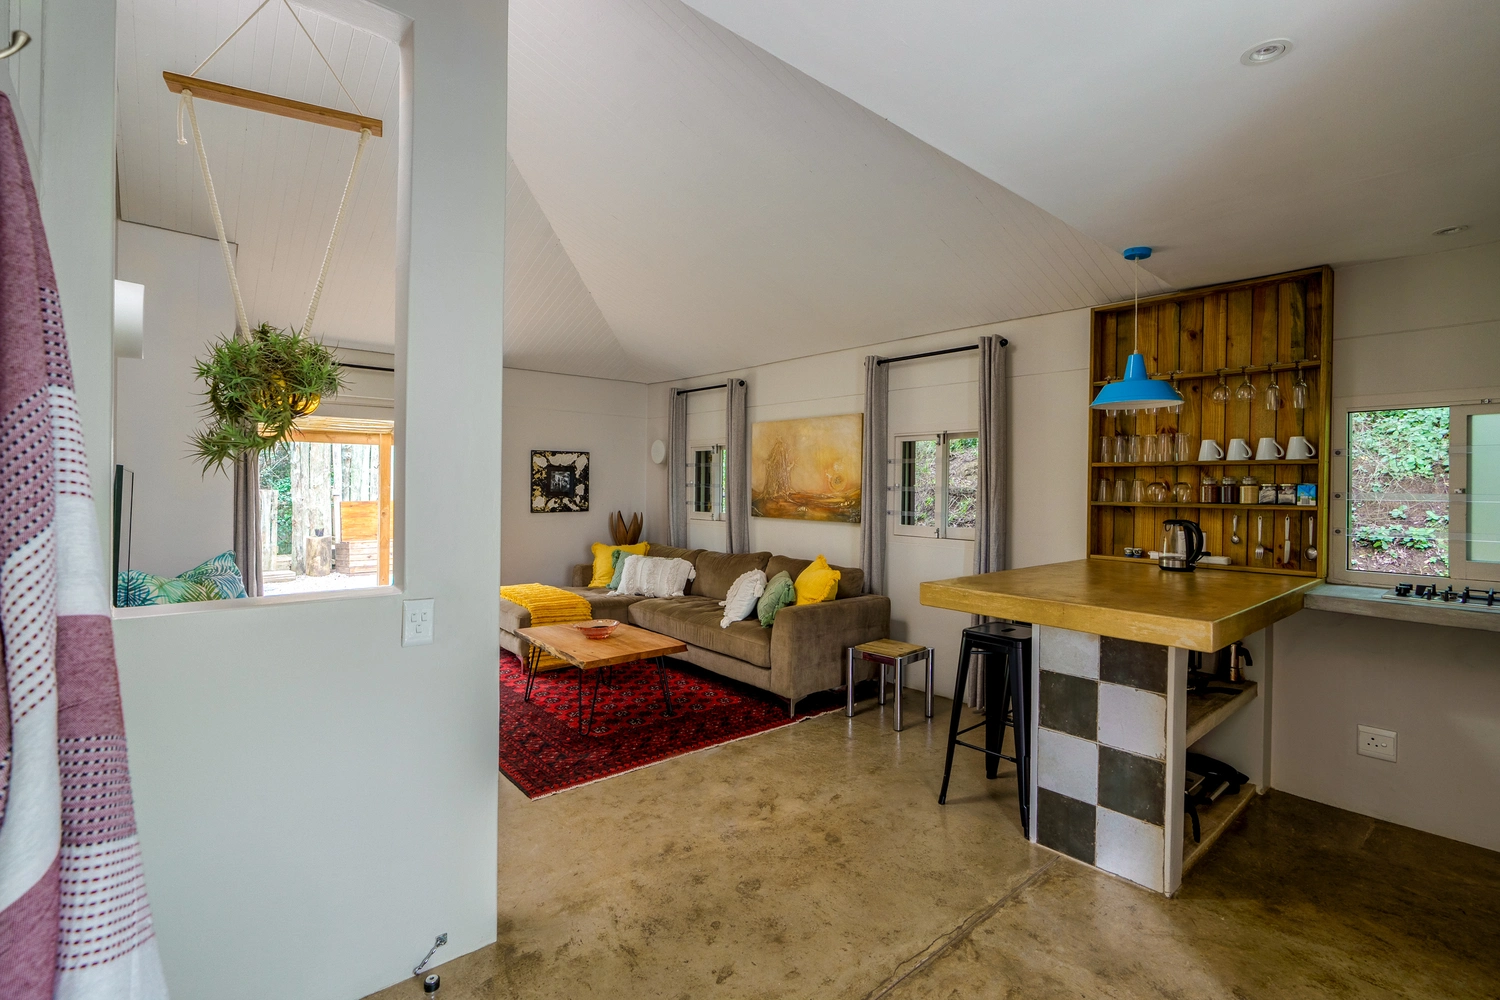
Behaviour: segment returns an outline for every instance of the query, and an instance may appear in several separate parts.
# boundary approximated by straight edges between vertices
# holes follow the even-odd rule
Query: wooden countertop
[[[1304,593],[1322,584],[1317,578],[1198,569],[1192,573],[1163,572],[1153,563],[1134,564],[1108,560],[1087,559],[921,583],[920,600],[923,605],[1201,651],[1215,651],[1302,609]]]

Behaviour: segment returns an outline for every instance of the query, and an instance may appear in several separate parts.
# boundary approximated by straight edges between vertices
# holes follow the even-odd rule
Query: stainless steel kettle
[[[1194,521],[1181,519],[1171,519],[1164,522],[1165,533],[1158,565],[1164,571],[1193,572],[1197,562],[1204,554],[1204,535],[1199,525]]]

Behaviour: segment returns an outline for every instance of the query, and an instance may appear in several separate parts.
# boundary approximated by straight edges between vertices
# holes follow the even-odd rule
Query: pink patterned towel
[[[102,558],[59,298],[34,189],[10,102],[0,93],[0,633],[3,637],[8,712],[0,713],[0,996],[10,1000],[153,1000],[167,996],[152,927],[132,806],[123,721]]]

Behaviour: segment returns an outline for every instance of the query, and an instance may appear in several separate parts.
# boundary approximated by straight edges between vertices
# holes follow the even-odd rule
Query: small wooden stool
[[[856,659],[863,659],[880,664],[880,683],[879,704],[884,705],[886,700],[887,666],[894,667],[895,697],[895,732],[903,729],[902,706],[906,665],[917,660],[925,660],[925,716],[931,719],[933,712],[934,662],[932,648],[888,639],[881,639],[846,648],[846,716],[854,716],[854,664]]]

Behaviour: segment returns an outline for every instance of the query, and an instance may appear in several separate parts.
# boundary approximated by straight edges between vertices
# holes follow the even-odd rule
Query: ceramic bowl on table
[[[579,631],[585,637],[591,639],[603,639],[608,637],[619,627],[619,621],[606,619],[604,620],[593,620],[573,623],[573,627]]]

